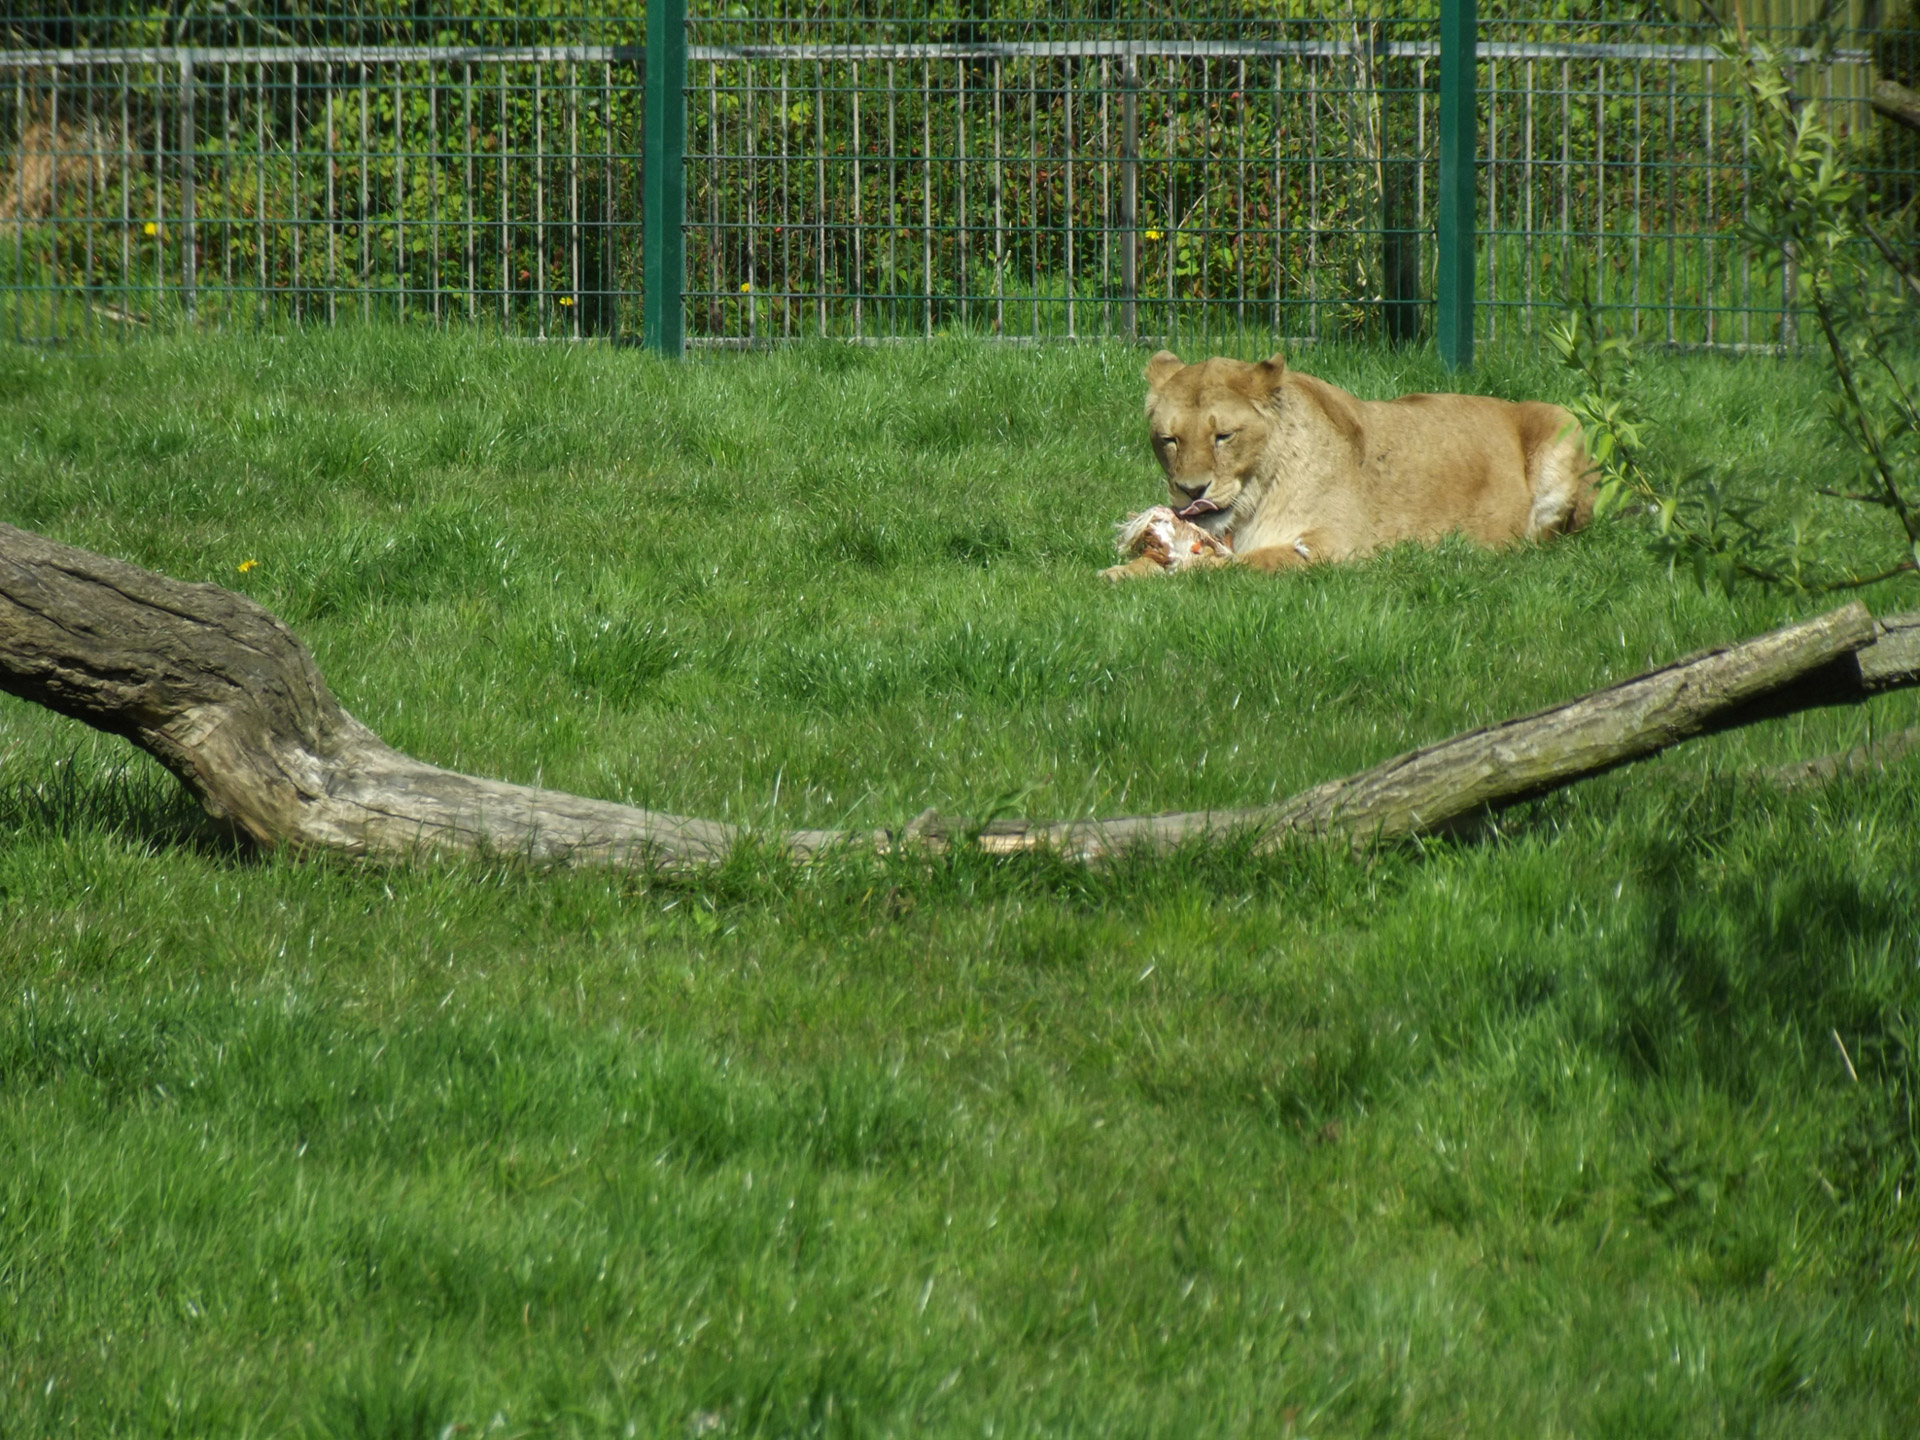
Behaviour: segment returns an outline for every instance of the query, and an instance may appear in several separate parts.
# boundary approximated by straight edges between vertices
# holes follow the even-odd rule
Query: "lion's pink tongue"
[[[1222,507],[1213,500],[1203,497],[1177,512],[1178,519],[1191,520],[1199,516],[1219,511]]]

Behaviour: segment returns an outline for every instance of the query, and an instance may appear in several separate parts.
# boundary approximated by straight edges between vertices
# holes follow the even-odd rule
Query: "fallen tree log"
[[[505,854],[568,864],[687,867],[716,862],[748,835],[742,828],[445,771],[394,750],[341,707],[305,647],[280,620],[248,598],[209,584],[189,584],[0,524],[0,688],[133,742],[174,773],[209,812],[261,845],[389,858],[435,852]],[[1737,645],[1710,650],[1523,718],[1468,732],[1264,808],[1068,822],[999,821],[978,828],[927,813],[903,830],[801,830],[754,837],[804,859],[835,849],[941,848],[967,838],[994,854],[1049,850],[1091,861],[1134,847],[1162,850],[1202,839],[1251,834],[1266,847],[1303,835],[1363,843],[1428,834],[1658,752],[1687,739],[1815,706],[1856,703],[1880,691],[1920,683],[1920,614],[1879,621],[1855,604]]]

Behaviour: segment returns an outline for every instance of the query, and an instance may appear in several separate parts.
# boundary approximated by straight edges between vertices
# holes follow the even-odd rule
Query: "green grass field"
[[[963,1435],[1905,1436],[1920,1428],[1920,765],[1789,795],[1753,773],[1919,719],[1911,694],[1706,741],[1509,813],[1485,836],[1374,853],[1199,851],[1092,872],[1042,860],[843,861],[803,871],[756,852],[693,879],[537,871],[513,862],[362,866],[236,852],[142,755],[22,703],[0,699],[0,1425],[9,1436]],[[1670,584],[1632,525],[1613,522],[1551,549],[1487,555],[1457,543],[1279,579],[1225,573],[1115,589],[1097,582],[1114,520],[1159,495],[1139,417],[1141,355],[1117,348],[819,348],[667,366],[635,353],[381,331],[254,340],[164,340],[88,359],[0,349],[0,518],[164,571],[245,589],[297,628],[348,707],[398,747],[452,768],[765,825],[902,823],[922,808],[1060,816],[1253,803],[1819,608],[1815,601]],[[1648,366],[1648,401],[1677,460],[1730,458],[1749,476],[1838,476],[1812,364],[1685,357]],[[1322,349],[1305,367],[1372,396],[1447,384],[1431,357]],[[1565,397],[1569,381],[1535,355],[1499,352],[1473,378],[1496,393]],[[1920,586],[1870,593],[1881,611],[1920,605]]]

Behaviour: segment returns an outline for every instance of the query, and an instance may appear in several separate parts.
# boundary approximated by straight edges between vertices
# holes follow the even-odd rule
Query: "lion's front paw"
[[[1235,557],[1228,553],[1210,552],[1192,556],[1181,561],[1169,568],[1180,571],[1193,570],[1206,570],[1223,568],[1236,563]]]
[[[1129,561],[1109,567],[1099,572],[1101,578],[1113,583],[1167,573],[1163,561],[1147,553]]]

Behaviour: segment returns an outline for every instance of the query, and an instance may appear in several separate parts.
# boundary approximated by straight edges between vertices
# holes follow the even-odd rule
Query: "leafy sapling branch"
[[[1793,92],[1790,62],[1779,52],[1736,35],[1722,46],[1737,67],[1754,114],[1751,135],[1755,165],[1751,215],[1741,237],[1751,257],[1782,282],[1797,312],[1814,320],[1832,373],[1829,411],[1855,471],[1851,485],[1811,489],[1789,477],[1779,488],[1791,498],[1785,510],[1764,502],[1711,466],[1676,472],[1647,444],[1652,428],[1639,405],[1631,340],[1606,333],[1590,300],[1579,301],[1549,333],[1563,363],[1582,378],[1584,389],[1570,405],[1585,428],[1600,477],[1597,511],[1640,511],[1651,519],[1657,556],[1729,591],[1742,579],[1810,594],[1852,589],[1920,571],[1920,353],[1920,288],[1911,205],[1889,216],[1872,189],[1848,163],[1845,145],[1818,106]],[[1890,535],[1860,562],[1822,519],[1821,499],[1883,511]]]
[[[1875,578],[1820,572],[1817,559],[1827,536],[1816,528],[1812,496],[1800,496],[1784,526],[1768,523],[1761,501],[1741,492],[1711,465],[1674,470],[1650,440],[1655,424],[1642,406],[1633,341],[1607,332],[1591,301],[1584,301],[1547,330],[1563,364],[1581,378],[1584,389],[1567,404],[1581,424],[1598,474],[1595,515],[1642,513],[1653,530],[1650,548],[1672,573],[1687,569],[1703,589],[1716,583],[1729,594],[1741,580],[1816,593],[1856,587]]]

